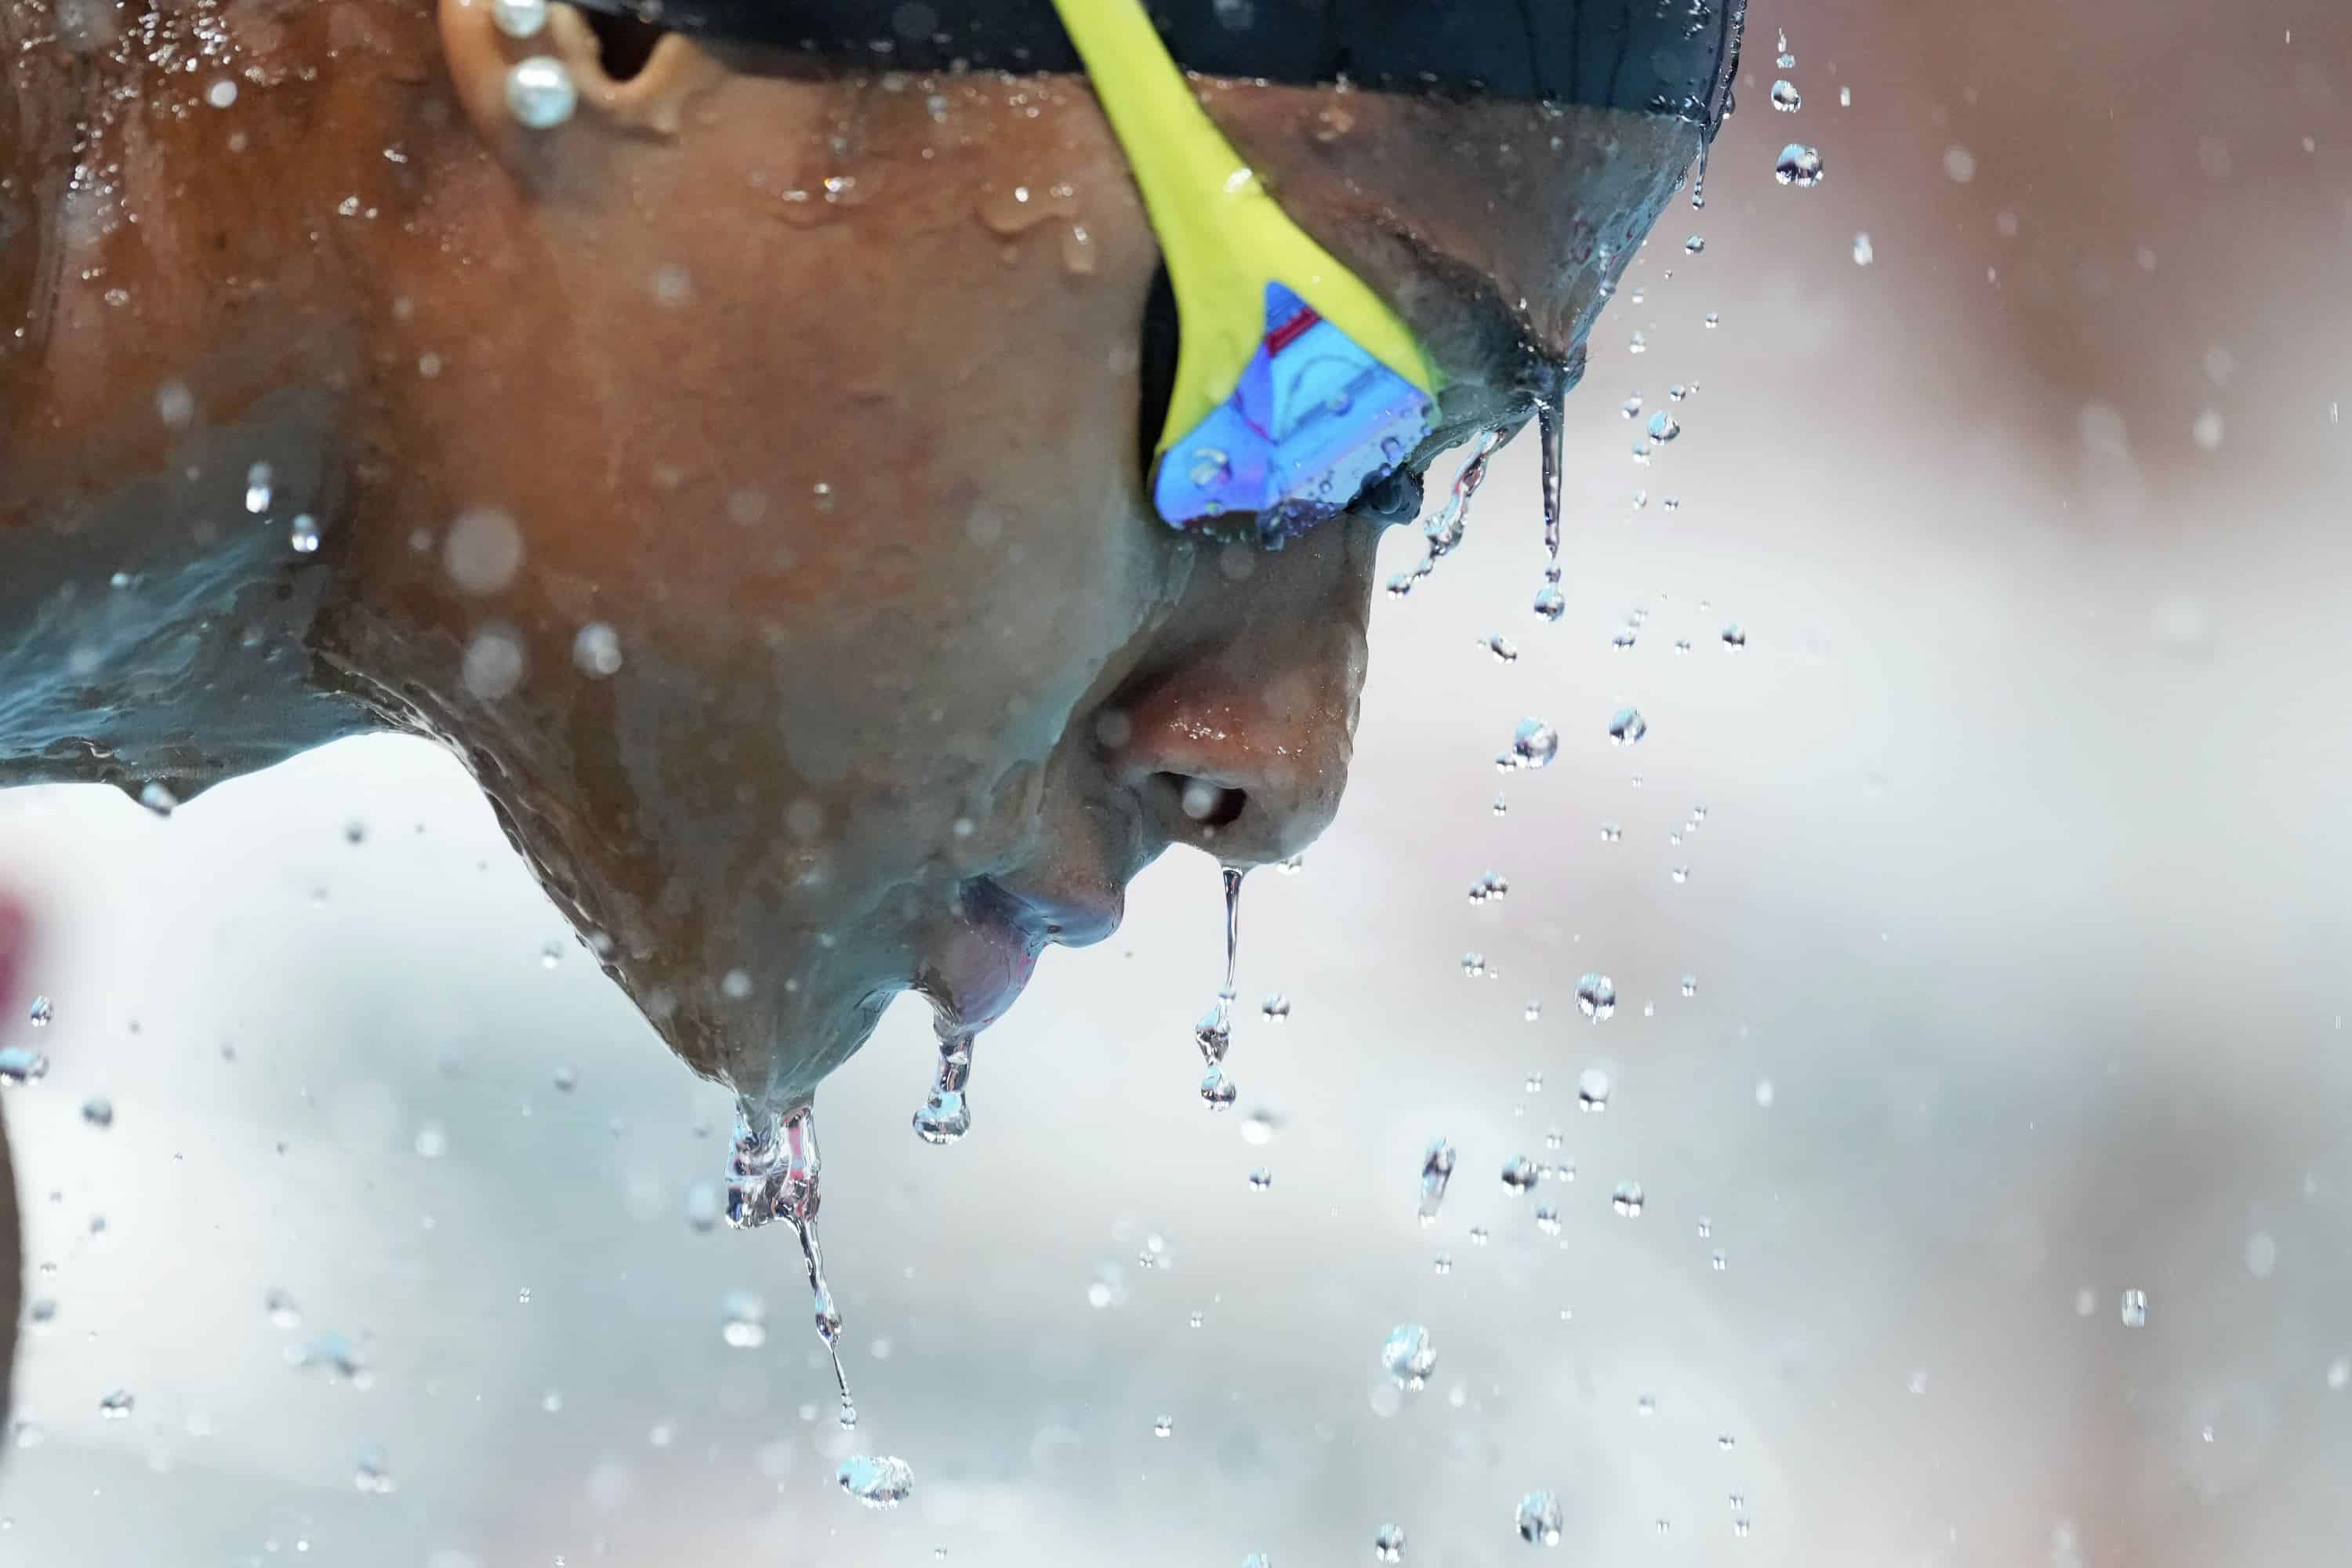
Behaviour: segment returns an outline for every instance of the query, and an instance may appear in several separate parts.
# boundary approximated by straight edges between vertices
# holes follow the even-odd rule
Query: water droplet
[[[1261,1006],[1262,1016],[1271,1023],[1278,1025],[1287,1022],[1291,1012],[1291,1004],[1286,995],[1277,993],[1265,998]]]
[[[1536,1164],[1526,1156],[1517,1156],[1507,1163],[1501,1170],[1501,1179],[1505,1185],[1516,1194],[1524,1194],[1532,1191],[1538,1184],[1540,1176]]]
[[[1559,736],[1554,729],[1538,719],[1529,717],[1522,720],[1514,731],[1512,746],[1516,765],[1530,768],[1540,768],[1548,765],[1558,756]]]
[[[1612,1191],[1612,1207],[1616,1213],[1624,1217],[1638,1217],[1644,1207],[1644,1194],[1641,1184],[1636,1182],[1626,1181],[1618,1183]]]
[[[955,1142],[970,1131],[971,1114],[967,1093],[976,1035],[943,1023],[939,1031],[939,1051],[933,1083],[924,1105],[914,1113],[912,1126],[923,1141],[940,1147]]]
[[[840,1425],[854,1427],[857,1416],[837,1347],[843,1321],[831,1294],[824,1269],[817,1223],[821,1199],[822,1161],[811,1104],[804,1103],[784,1115],[745,1100],[739,1101],[733,1144],[728,1168],[727,1218],[737,1228],[751,1228],[782,1219],[795,1233],[801,1247],[816,1331],[829,1358],[840,1400]]]
[[[1154,1436],[1163,1439],[1172,1435],[1173,1421],[1171,1416],[1162,1415],[1155,1420],[1153,1427]]]
[[[90,1126],[102,1130],[110,1128],[114,1120],[114,1109],[110,1100],[102,1096],[94,1096],[84,1101],[80,1112],[82,1120]]]
[[[1495,634],[1486,639],[1485,646],[1497,662],[1507,663],[1515,662],[1519,656],[1516,647],[1500,634]]]
[[[1703,235],[1692,234],[1685,239],[1685,246],[1686,253],[1695,255],[1703,253],[1706,243]]]
[[[1756,1102],[1761,1108],[1769,1108],[1774,1103],[1776,1093],[1773,1080],[1767,1079],[1758,1080],[1754,1092]]]
[[[1635,354],[1646,353],[1647,343],[1643,332],[1637,330],[1631,334],[1628,346],[1630,353]]]
[[[1423,1387],[1437,1363],[1437,1351],[1426,1329],[1420,1324],[1402,1324],[1394,1328],[1382,1344],[1380,1356],[1382,1366],[1400,1385],[1412,1390]]]
[[[1703,326],[1712,331],[1719,326],[1719,312],[1711,311],[1706,313],[1703,320]]]
[[[2147,1316],[2147,1300],[2144,1290],[2136,1289],[2123,1290],[2120,1302],[2120,1319],[2124,1326],[2136,1329],[2146,1326]]]
[[[1580,1010],[1596,1023],[1606,1021],[1617,1008],[1617,994],[1610,976],[1597,973],[1586,973],[1577,982],[1577,995]]]
[[[300,1326],[301,1319],[299,1311],[292,1297],[283,1289],[274,1288],[266,1292],[264,1305],[266,1313],[271,1325],[281,1330],[290,1330]]]
[[[1638,417],[1643,405],[1643,398],[1638,392],[1628,396],[1621,406],[1621,413],[1623,417],[1629,420]]]
[[[1543,1005],[1540,999],[1529,998],[1524,1005],[1523,1012],[1523,1019],[1530,1024],[1539,1021]]]
[[[1203,447],[1192,451],[1187,475],[1190,481],[1196,489],[1207,489],[1218,484],[1229,476],[1231,469],[1230,457],[1221,449]]]
[[[845,1460],[836,1470],[836,1481],[845,1493],[870,1509],[884,1510],[897,1507],[910,1495],[914,1486],[912,1469],[904,1460],[893,1456],[875,1456],[856,1455]]]
[[[1373,1552],[1376,1560],[1382,1563],[1392,1563],[1402,1561],[1406,1542],[1406,1532],[1401,1528],[1391,1522],[1380,1527],[1373,1539]]]
[[[1780,184],[1809,188],[1818,184],[1824,174],[1822,160],[1816,149],[1792,142],[1784,147],[1776,163],[1775,178]]]
[[[1721,634],[1721,640],[1724,646],[1736,649],[1743,649],[1747,646],[1748,637],[1741,623],[1734,622],[1726,626]]]
[[[54,1005],[50,998],[45,994],[34,996],[29,1007],[28,1017],[30,1025],[35,1027],[46,1026],[52,1021],[54,1015]]]
[[[1567,606],[1564,594],[1557,584],[1547,583],[1536,595],[1532,606],[1534,613],[1549,622],[1557,623],[1563,616]]]
[[[1251,1169],[1247,1179],[1250,1189],[1256,1192],[1264,1192],[1269,1190],[1273,1184],[1273,1174],[1269,1169],[1263,1166]]]
[[[1776,110],[1791,113],[1801,107],[1801,96],[1793,84],[1784,78],[1774,82],[1769,94],[1772,104]]]
[[[142,788],[139,799],[142,806],[160,816],[169,816],[180,803],[172,790],[160,782],[151,782]]]
[[[1612,1088],[1611,1076],[1605,1069],[1596,1066],[1587,1068],[1580,1073],[1578,1089],[1580,1108],[1586,1111],[1598,1113],[1606,1110]]]
[[[109,1419],[120,1419],[129,1416],[135,1405],[134,1396],[126,1390],[117,1389],[104,1395],[100,1402],[99,1407],[101,1417]]]
[[[1517,1510],[1517,1528],[1521,1540],[1528,1543],[1547,1547],[1558,1546],[1563,1524],[1562,1509],[1556,1497],[1549,1491],[1538,1490],[1528,1493],[1521,1500]]]
[[[1243,1562],[1242,1568],[1274,1568],[1273,1559],[1269,1553],[1257,1552],[1249,1554]]]
[[[525,58],[510,68],[506,77],[505,100],[509,113],[519,124],[534,131],[549,131],[569,120],[577,107],[577,88],[568,68],[552,57],[541,55]]]
[[[508,37],[520,40],[535,37],[545,29],[550,14],[549,0],[492,0],[491,16],[498,28]]]
[[[0,1084],[21,1086],[38,1081],[47,1074],[51,1063],[46,1055],[26,1047],[0,1047]]]
[[[1646,721],[1637,709],[1627,707],[1617,711],[1609,721],[1608,733],[1613,744],[1631,745],[1640,742],[1649,731]]]
[[[764,1300],[756,1293],[733,1290],[722,1299],[722,1342],[732,1349],[756,1349],[764,1345],[768,1337],[764,1322]]]
[[[1486,977],[1492,973],[1483,953],[1475,951],[1464,952],[1460,966],[1465,977],[1476,978]]]
[[[1649,439],[1661,444],[1673,441],[1681,434],[1682,428],[1671,414],[1664,410],[1658,410],[1650,419],[1646,427]]]
[[[1622,830],[1620,825],[1612,823],[1605,823],[1601,826],[1600,834],[1602,842],[1614,843],[1622,841]]]
[[[272,467],[265,462],[257,462],[249,467],[245,500],[246,509],[249,514],[258,516],[268,510],[272,493]]]
[[[1455,1149],[1444,1137],[1432,1140],[1426,1150],[1420,1180],[1419,1217],[1424,1225],[1433,1222],[1438,1215],[1456,1162]]]
[[[575,637],[572,651],[573,663],[581,673],[592,679],[604,679],[617,672],[624,663],[617,634],[612,626],[603,622],[591,622],[582,626]]]
[[[1874,250],[1870,235],[1866,232],[1857,232],[1853,244],[1853,260],[1858,266],[1870,266],[1874,258]]]
[[[2339,1357],[2330,1363],[2326,1373],[2326,1384],[2331,1391],[2341,1392],[2352,1384],[2352,1358]]]
[[[289,525],[289,547],[298,554],[312,554],[318,551],[320,542],[320,533],[315,518],[308,512],[295,515]]]

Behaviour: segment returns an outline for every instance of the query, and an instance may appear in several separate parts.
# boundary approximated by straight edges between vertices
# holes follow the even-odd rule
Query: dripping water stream
[[[840,1425],[854,1427],[858,1418],[838,1349],[843,1322],[826,1280],[817,1220],[821,1199],[821,1159],[811,1105],[805,1103],[782,1115],[745,1100],[739,1103],[733,1152],[730,1161],[727,1214],[730,1226],[751,1229],[780,1219],[792,1228],[799,1242],[811,1293],[814,1325],[831,1361],[840,1401]]]
[[[1423,526],[1425,551],[1423,557],[1409,573],[1401,573],[1391,578],[1388,587],[1391,596],[1404,596],[1419,582],[1431,574],[1439,560],[1457,548],[1465,537],[1472,502],[1485,479],[1490,458],[1510,441],[1517,429],[1492,428],[1482,433],[1473,451],[1458,471],[1448,497],[1439,511]]]
[[[1207,1067],[1199,1087],[1202,1099],[1213,1111],[1232,1105],[1238,1091],[1222,1066],[1231,1043],[1232,1007],[1234,1001],[1239,899],[1245,868],[1227,865],[1222,868],[1224,910],[1225,966],[1222,986],[1214,1001],[1195,1026],[1194,1037]]]

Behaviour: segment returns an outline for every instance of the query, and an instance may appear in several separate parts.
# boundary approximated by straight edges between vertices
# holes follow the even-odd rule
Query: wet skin
[[[16,115],[0,115],[0,783],[80,777],[191,793],[341,734],[389,727],[436,737],[467,762],[532,868],[668,1043],[695,1068],[777,1105],[804,1099],[908,986],[968,1028],[1003,1014],[1047,944],[1097,941],[1118,924],[1126,881],[1172,842],[1244,865],[1294,853],[1329,823],[1344,784],[1364,666],[1375,524],[1338,519],[1277,553],[1183,538],[1150,514],[1138,447],[1139,329],[1158,255],[1117,145],[1082,79],[816,78],[783,61],[663,40],[642,73],[611,82],[577,14],[527,47],[497,34],[482,4],[236,4],[184,40],[205,64],[165,77],[131,61],[153,42],[57,31],[47,0],[3,0]],[[1697,129],[1660,116],[1206,82],[1208,110],[1299,223],[1394,303],[1449,375],[1442,430],[1415,458],[1530,413],[1529,387],[1576,363],[1601,300],[1698,149]],[[504,111],[506,67],[551,46],[583,82],[572,122],[526,133]],[[590,623],[612,628],[619,668],[583,669],[574,644]],[[262,515],[244,504],[254,463],[272,469]],[[318,520],[315,554],[288,546],[296,513]]]

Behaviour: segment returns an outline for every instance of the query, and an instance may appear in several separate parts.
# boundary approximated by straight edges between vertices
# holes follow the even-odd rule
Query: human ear
[[[642,57],[609,68],[599,32],[573,5],[522,0],[438,0],[438,25],[445,58],[460,106],[485,142],[518,170],[547,155],[551,142],[578,132],[662,137],[677,134],[688,101],[724,79],[727,68],[698,44],[678,33],[660,32]]]

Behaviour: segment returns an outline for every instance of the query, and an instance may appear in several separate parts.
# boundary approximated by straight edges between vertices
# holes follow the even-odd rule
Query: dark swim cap
[[[1747,0],[1163,0],[1152,7],[1156,24],[1179,66],[1194,72],[1305,86],[1347,80],[1365,89],[1483,96],[1655,112],[1689,120],[1714,133],[1727,108]],[[682,32],[771,46],[878,68],[1076,73],[1084,69],[1051,0],[574,0],[587,6]]]

